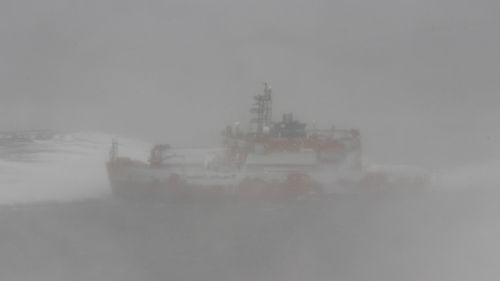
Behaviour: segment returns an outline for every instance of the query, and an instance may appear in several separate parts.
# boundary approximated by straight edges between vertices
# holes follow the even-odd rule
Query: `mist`
[[[0,223],[0,280],[433,280],[496,280],[500,274],[495,264],[500,228],[498,224],[500,148],[500,112],[499,108],[500,42],[500,3],[488,0],[407,0],[269,1],[186,0],[158,1],[74,0],[20,1],[0,1]],[[304,201],[274,205],[204,204],[184,205],[129,201],[115,198],[106,168],[112,139],[119,141],[120,155],[146,163],[153,144],[166,143],[177,149],[203,149],[221,146],[221,133],[227,124],[249,121],[253,96],[261,93],[265,81],[271,85],[274,99],[273,119],[280,120],[282,113],[293,112],[298,119],[322,128],[356,128],[361,134],[364,167],[405,165],[424,169],[433,175],[432,187],[424,192],[342,193],[312,202]],[[31,130],[50,130],[50,139],[23,139]]]

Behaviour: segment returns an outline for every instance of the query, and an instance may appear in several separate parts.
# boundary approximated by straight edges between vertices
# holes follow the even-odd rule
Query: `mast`
[[[116,161],[118,158],[118,142],[114,139],[113,138],[109,154],[109,161],[112,162]]]
[[[264,94],[266,98],[265,99],[264,119],[264,125],[268,127],[271,125],[272,121],[272,92],[271,88],[266,81],[265,85]]]
[[[252,113],[256,114],[256,117],[252,121],[257,124],[257,133],[256,131],[257,137],[262,136],[264,127],[270,127],[272,120],[272,92],[267,82],[264,85],[264,93],[260,95],[256,95],[254,98],[255,101],[254,106],[251,110]]]

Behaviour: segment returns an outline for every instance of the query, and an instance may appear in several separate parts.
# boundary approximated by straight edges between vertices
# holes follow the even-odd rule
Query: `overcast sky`
[[[1,130],[40,128],[52,128],[62,130],[96,130],[182,145],[204,145],[216,143],[219,131],[225,123],[249,119],[248,108],[254,94],[260,93],[264,80],[271,83],[276,99],[275,120],[282,111],[294,111],[299,118],[326,126],[361,128],[369,157],[400,163],[444,163],[472,161],[500,154],[500,115],[498,94],[500,87],[500,2],[484,0],[469,1],[457,0],[331,0],[317,1],[277,0],[255,1],[203,0],[147,1],[91,0],[85,1],[66,0],[26,1],[2,0],[0,4],[0,126]]]

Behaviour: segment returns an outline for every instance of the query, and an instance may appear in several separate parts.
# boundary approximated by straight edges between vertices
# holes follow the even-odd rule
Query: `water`
[[[4,280],[271,280],[496,280],[500,274],[497,264],[500,232],[500,193],[495,189],[496,178],[493,163],[450,169],[443,175],[441,188],[434,192],[415,194],[345,194],[323,200],[266,206],[235,205],[231,206],[176,206],[115,200],[110,196],[104,167],[111,136],[99,134],[55,135],[48,140],[3,145],[1,165],[0,250],[0,278]],[[121,147],[138,158],[147,154],[148,144],[126,140]]]

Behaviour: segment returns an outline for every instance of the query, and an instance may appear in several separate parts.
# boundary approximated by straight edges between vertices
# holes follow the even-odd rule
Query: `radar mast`
[[[264,93],[260,95],[256,95],[254,98],[255,101],[254,106],[250,111],[257,116],[251,121],[257,124],[257,131],[256,133],[257,137],[262,137],[264,130],[264,126],[269,128],[272,124],[272,91],[270,87],[266,81],[264,84]]]

